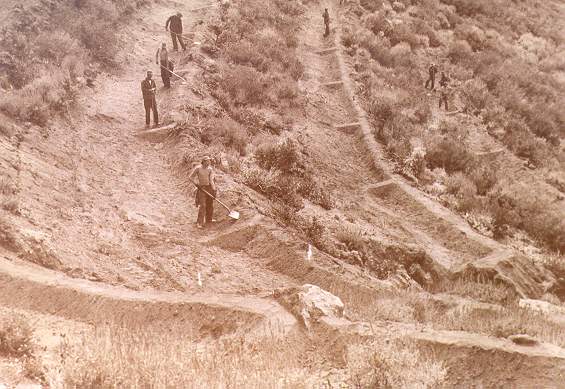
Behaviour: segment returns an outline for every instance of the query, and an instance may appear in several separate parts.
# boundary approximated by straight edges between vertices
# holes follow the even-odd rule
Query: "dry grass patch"
[[[68,344],[62,345],[60,370],[49,371],[49,380],[55,387],[68,388],[210,388],[244,387],[249,388],[305,388],[308,380],[311,375],[300,362],[301,347],[294,344],[292,339],[270,339],[249,343],[241,339],[225,339],[214,342],[195,343],[195,339],[179,332],[164,333],[160,331],[146,328],[133,331],[114,326],[97,328],[92,334],[87,335],[74,346]]]

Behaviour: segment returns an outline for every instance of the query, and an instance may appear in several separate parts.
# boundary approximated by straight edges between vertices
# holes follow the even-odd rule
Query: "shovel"
[[[240,216],[239,212],[231,209],[221,201],[217,198],[209,193],[191,180],[191,181],[195,186],[213,199],[215,200],[221,205],[229,212],[228,217],[229,217],[234,220],[239,220]]]

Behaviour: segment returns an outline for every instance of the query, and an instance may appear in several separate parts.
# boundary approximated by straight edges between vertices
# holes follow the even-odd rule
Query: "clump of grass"
[[[447,376],[447,370],[442,362],[434,361],[420,353],[418,345],[414,341],[407,338],[399,338],[388,341],[380,340],[367,344],[352,345],[348,350],[348,371],[355,387],[362,388],[426,387],[434,387],[441,384]]]
[[[0,354],[10,357],[31,357],[33,354],[35,346],[33,339],[33,331],[25,319],[19,316],[12,316],[11,318],[0,320]]]
[[[16,238],[15,232],[11,224],[10,224],[4,219],[0,217],[0,246],[10,250],[15,251],[20,247]]]
[[[364,251],[366,244],[361,230],[353,225],[346,225],[339,229],[335,235],[335,238],[346,246],[348,250],[354,250],[360,252]]]

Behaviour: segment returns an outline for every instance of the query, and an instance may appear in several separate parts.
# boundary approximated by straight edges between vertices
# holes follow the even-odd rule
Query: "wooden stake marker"
[[[338,87],[342,85],[343,85],[343,81],[339,80],[340,81],[336,81],[325,83],[323,83],[322,86],[327,87]]]
[[[323,49],[321,50],[316,52],[316,54],[318,54],[322,55],[331,53],[336,51],[337,48],[336,47],[332,47],[330,48]]]

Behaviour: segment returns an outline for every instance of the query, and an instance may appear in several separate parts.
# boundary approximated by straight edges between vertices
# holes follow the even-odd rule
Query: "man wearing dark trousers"
[[[166,31],[170,31],[173,44],[173,50],[178,52],[177,38],[183,50],[186,50],[186,46],[183,40],[182,35],[183,30],[182,21],[182,15],[180,12],[175,15],[169,17],[166,22]]]
[[[434,90],[435,85],[435,76],[438,70],[436,64],[432,63],[429,68],[429,77],[425,84],[425,88],[427,89],[429,84],[431,83],[431,87],[430,90]]]
[[[216,184],[214,174],[211,165],[211,158],[207,156],[202,159],[201,165],[195,168],[191,173],[189,177],[198,188],[196,201],[198,206],[197,227],[201,228],[212,223],[213,221],[213,206],[214,198],[210,196],[216,196]]]
[[[161,76],[163,83],[166,88],[170,88],[170,75],[171,77],[169,62],[168,52],[165,43],[163,43],[161,48],[158,49],[156,55],[156,63],[160,65]]]
[[[324,37],[326,37],[330,35],[330,30],[329,26],[330,22],[330,18],[329,13],[327,8],[325,8],[325,10],[323,14],[323,18],[325,26],[325,30]]]
[[[145,110],[146,116],[146,127],[149,127],[150,123],[150,113],[152,109],[153,115],[155,127],[159,125],[158,116],[157,106],[156,101],[156,86],[155,82],[152,78],[152,72],[148,71],[145,79],[141,83],[141,88],[143,96]]]
[[[443,71],[441,74],[441,78],[439,82],[440,87],[440,91],[439,108],[441,108],[443,102],[446,112],[448,109],[448,83],[449,79],[448,78]]]

